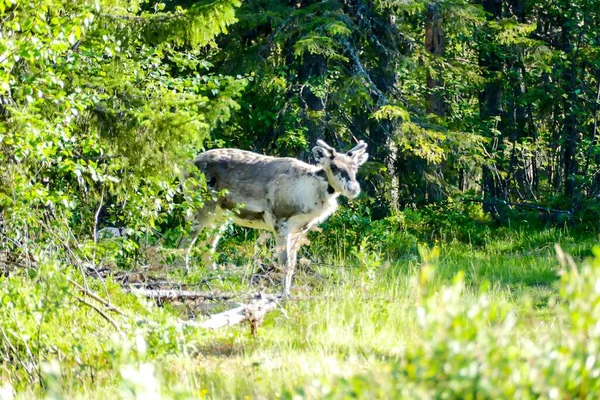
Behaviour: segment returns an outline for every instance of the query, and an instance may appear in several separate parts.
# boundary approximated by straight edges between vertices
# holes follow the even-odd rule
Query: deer
[[[335,212],[338,206],[337,199],[341,195],[354,200],[362,191],[356,177],[358,170],[368,159],[367,144],[362,140],[353,148],[345,153],[337,151],[321,139],[311,151],[318,165],[313,165],[294,158],[268,156],[244,150],[228,148],[209,150],[199,155],[193,160],[195,171],[203,174],[209,192],[225,193],[220,196],[208,196],[202,207],[195,212],[190,243],[186,256],[186,272],[189,271],[189,256],[201,232],[206,229],[216,232],[205,242],[209,250],[202,255],[203,264],[208,268],[216,269],[214,256],[219,240],[228,223],[219,223],[224,213],[230,212],[233,222],[240,226],[266,230],[274,233],[279,266],[283,273],[283,297],[289,297],[299,248],[303,242],[303,237],[310,229],[324,221]]]

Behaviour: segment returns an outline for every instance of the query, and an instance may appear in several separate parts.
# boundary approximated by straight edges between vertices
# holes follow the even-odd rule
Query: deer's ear
[[[332,153],[328,150],[323,147],[319,146],[316,146],[312,149],[313,155],[317,161],[318,161],[324,158],[330,158],[332,157]]]
[[[357,155],[354,157],[353,157],[358,166],[360,166],[364,164],[368,159],[369,155],[368,153],[364,153]]]

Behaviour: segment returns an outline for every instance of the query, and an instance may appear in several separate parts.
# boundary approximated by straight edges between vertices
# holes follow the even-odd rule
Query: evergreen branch
[[[137,22],[160,22],[171,21],[183,18],[185,16],[182,14],[165,14],[157,15],[153,14],[133,15],[122,15],[100,14],[101,17],[113,20],[121,20]]]
[[[287,28],[289,23],[295,18],[295,14],[292,14],[278,25],[276,29],[270,34],[267,37],[263,46],[263,48],[267,50],[269,54],[272,50],[273,44],[276,38],[281,32]]]
[[[390,54],[393,52],[381,43],[377,36],[373,32],[373,22],[377,23],[370,14],[368,7],[359,0],[348,0],[347,2],[349,9],[358,21],[358,24],[360,28],[364,29],[369,40],[375,47],[379,51],[384,54]],[[341,19],[348,24],[352,25],[346,16]]]
[[[385,94],[379,89],[373,81],[363,65],[356,51],[347,39],[343,39],[342,42],[345,48],[353,62],[356,70],[360,76],[364,79],[368,86],[370,90],[377,98],[377,105],[381,106],[389,104],[389,100]]]

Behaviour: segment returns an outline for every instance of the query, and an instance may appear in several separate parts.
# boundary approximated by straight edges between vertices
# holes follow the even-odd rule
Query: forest
[[[594,399],[600,396],[600,31],[600,0],[0,0],[0,400],[37,398],[214,399],[326,398],[489,399]],[[341,199],[339,209],[304,238],[290,298],[280,298],[281,275],[271,234],[227,223],[216,254],[216,271],[201,262],[207,246],[181,247],[192,234],[195,214],[222,193],[210,193],[207,179],[187,175],[191,160],[208,149],[234,148],[316,164],[312,150],[319,139],[344,152],[365,141],[370,157],[357,174],[363,192],[355,200]],[[241,324],[209,329],[211,317],[238,306]]]

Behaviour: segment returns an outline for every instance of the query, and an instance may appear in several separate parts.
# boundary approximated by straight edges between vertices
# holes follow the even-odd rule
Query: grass
[[[283,310],[269,314],[254,339],[246,326],[237,326],[213,332],[187,330],[183,339],[167,334],[147,340],[149,346],[158,346],[146,356],[116,359],[114,368],[107,368],[88,380],[63,372],[57,393],[68,398],[150,398],[153,381],[164,397],[199,398],[346,398],[350,396],[369,398],[403,397],[408,398],[431,398],[441,376],[453,376],[454,372],[431,372],[431,378],[424,372],[435,359],[447,357],[452,353],[441,338],[448,334],[447,342],[467,347],[480,340],[484,333],[496,337],[505,317],[468,315],[469,310],[479,310],[483,292],[491,310],[509,310],[518,320],[506,337],[524,346],[535,338],[555,338],[558,327],[565,327],[553,306],[557,293],[559,267],[554,248],[555,242],[579,260],[589,255],[595,238],[574,238],[564,231],[547,230],[540,232],[519,231],[504,235],[487,235],[480,246],[451,241],[437,244],[438,252],[429,247],[409,248],[401,259],[388,260],[366,248],[345,251],[327,256],[317,242],[310,251],[321,263],[312,265],[309,272],[299,272],[296,281],[297,298],[286,303]],[[456,286],[455,275],[464,272],[464,288],[457,297],[445,292],[443,288]],[[454,398],[451,390],[466,391],[462,386],[451,386],[461,380],[454,377],[447,382],[448,398]],[[161,340],[182,340],[176,350],[163,350]],[[35,387],[21,392],[22,399],[41,394]],[[446,359],[446,364],[460,367],[462,358]],[[428,330],[419,319],[419,309],[426,313]],[[128,296],[118,295],[126,308]],[[485,349],[492,344],[479,344],[474,349]],[[164,317],[177,316],[176,311],[168,311]],[[144,369],[146,364],[154,366],[154,372]],[[131,370],[123,375],[123,367],[128,366]]]

